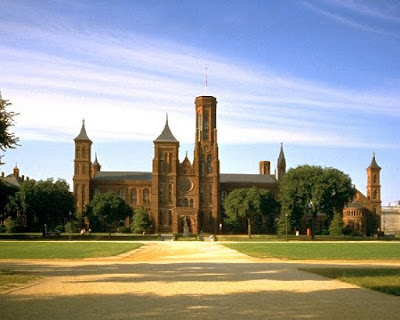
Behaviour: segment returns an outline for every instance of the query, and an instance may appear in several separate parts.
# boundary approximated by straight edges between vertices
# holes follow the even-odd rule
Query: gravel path
[[[213,242],[152,242],[137,250],[117,257],[104,259],[28,261],[0,260],[0,269],[27,270],[39,272],[44,278],[25,287],[0,294],[0,318],[5,319],[209,319],[400,319],[400,298],[368,290],[300,271],[298,267],[306,263],[254,259]]]

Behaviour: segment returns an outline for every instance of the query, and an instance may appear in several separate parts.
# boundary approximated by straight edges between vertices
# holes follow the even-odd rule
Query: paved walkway
[[[315,275],[299,271],[298,267],[307,263],[259,260],[248,257],[217,243],[197,242],[155,242],[120,257],[105,259],[26,261],[0,261],[0,269],[27,270],[39,272],[44,278],[25,287],[16,289],[0,295],[0,318],[5,319],[183,319],[379,319],[400,319],[400,298],[368,290]]]

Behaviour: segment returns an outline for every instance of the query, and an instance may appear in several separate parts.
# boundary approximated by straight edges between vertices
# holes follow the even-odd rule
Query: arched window
[[[194,199],[190,199],[189,205],[192,209],[193,207],[194,201],[192,200]]]
[[[208,140],[209,138],[209,115],[208,111],[205,111],[204,114],[204,131],[203,136],[204,140]]]
[[[96,188],[95,191],[95,195],[100,195],[101,193],[100,189]]]
[[[162,153],[160,155],[160,164],[159,171],[162,172],[164,171],[164,157]]]
[[[377,174],[374,174],[373,177],[373,182],[374,184],[378,183],[378,178]]]
[[[86,186],[84,185],[82,185],[82,206],[86,205],[85,204],[86,198]]]
[[[82,147],[82,158],[86,158],[86,148],[84,147]]]
[[[209,153],[209,155],[207,155],[207,169],[208,173],[212,173],[212,165],[211,163],[212,157]]]
[[[172,172],[172,153],[169,153],[168,156],[168,171],[171,172]]]
[[[150,192],[148,188],[145,188],[143,191],[143,204],[145,205],[149,205],[150,203]]]
[[[76,158],[80,158],[80,147],[77,147],[76,150]]]
[[[134,205],[138,204],[137,203],[137,189],[132,189],[131,192],[131,203]]]
[[[125,189],[121,189],[120,192],[120,198],[125,201],[126,197],[126,190]]]
[[[159,225],[163,225],[163,212],[164,211],[160,210],[159,215]]]
[[[203,154],[200,159],[200,169],[201,173],[205,173],[205,159]]]
[[[375,188],[373,191],[373,199],[376,199],[374,200],[378,199],[378,192]]]
[[[189,202],[188,198],[184,198],[183,208],[184,207],[189,207]]]
[[[168,187],[168,202],[172,202],[172,184],[169,184]]]
[[[171,225],[172,223],[172,210],[169,210],[168,213],[168,225]]]

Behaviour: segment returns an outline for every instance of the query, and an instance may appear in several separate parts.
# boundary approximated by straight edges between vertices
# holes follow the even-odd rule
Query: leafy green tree
[[[19,138],[17,138],[14,134],[10,132],[10,127],[14,126],[14,117],[19,114],[11,111],[7,111],[7,107],[13,105],[9,101],[2,98],[1,91],[0,94],[0,150],[4,151],[9,148],[13,148],[18,145]],[[1,155],[0,158],[0,166],[1,164]]]
[[[343,217],[342,213],[338,212],[336,213],[335,213],[330,225],[329,232],[330,235],[334,236],[338,236],[343,235],[344,226]]]
[[[151,221],[148,212],[142,207],[134,211],[131,228],[133,233],[142,233],[147,231],[151,224]]]
[[[13,186],[10,186],[4,183],[0,180],[0,225],[3,223],[6,218],[7,214],[6,206],[8,202],[8,198],[15,195],[15,194],[18,190],[19,189]]]
[[[132,215],[133,212],[131,207],[126,204],[125,201],[112,192],[108,192],[96,195],[95,195],[93,199],[90,204],[91,209],[90,210],[93,216],[98,218],[102,225],[104,232],[108,230],[111,234],[111,228],[120,220]]]
[[[312,229],[312,235],[314,238],[315,230],[315,224],[317,213],[325,213],[330,221],[333,218],[334,212],[342,212],[345,205],[353,199],[356,191],[349,176],[337,169],[331,168],[323,168],[319,166],[311,166],[305,165],[290,169],[284,177],[281,185],[280,194],[280,200],[282,209],[281,214],[286,215],[291,222],[291,228],[299,228],[304,214],[308,212],[312,215],[313,228]]]
[[[269,214],[274,214],[278,208],[278,204],[269,192],[265,190],[254,187],[250,188],[243,188],[234,190],[225,198],[224,205],[226,220],[227,223],[235,227],[247,222],[247,230],[249,238],[251,238],[252,225],[256,219]]]
[[[41,181],[28,180],[23,182],[19,190],[14,196],[10,197],[7,206],[9,216],[22,219],[28,230],[37,230],[45,224],[50,228],[54,228],[58,225],[63,225],[69,218],[69,211],[74,212],[74,199],[65,180],[60,179],[55,182],[51,179]]]

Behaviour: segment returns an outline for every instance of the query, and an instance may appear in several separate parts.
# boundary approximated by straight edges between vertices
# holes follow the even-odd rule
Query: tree
[[[226,198],[224,202],[224,207],[227,218],[227,223],[236,226],[247,223],[247,230],[249,238],[251,238],[251,228],[253,222],[259,217],[265,216],[269,213],[272,214],[276,211],[277,203],[270,193],[265,190],[253,187],[251,188],[244,188],[233,190]]]
[[[151,224],[151,221],[148,212],[142,207],[134,211],[131,229],[133,233],[142,233],[147,231]]]
[[[124,200],[119,197],[114,193],[110,191],[102,194],[95,195],[93,199],[90,204],[90,211],[93,215],[99,219],[103,227],[104,232],[108,230],[111,234],[111,226],[120,220],[132,215],[133,212],[131,207],[126,204]]]
[[[18,145],[19,138],[17,138],[14,134],[10,132],[10,127],[14,126],[14,117],[19,114],[11,111],[7,111],[6,108],[12,105],[9,101],[2,98],[1,91],[0,94],[0,150],[4,151],[9,148],[13,148]],[[1,164],[1,155],[0,158],[0,166]]]
[[[338,212],[334,215],[334,216],[331,222],[329,230],[329,234],[332,236],[338,236],[343,235],[343,231],[344,227],[343,217],[342,213]]]
[[[69,218],[69,212],[74,212],[74,200],[73,196],[69,190],[69,186],[65,181],[60,179],[55,182],[51,179],[38,181],[28,180],[23,182],[19,190],[14,196],[10,197],[7,206],[8,215],[14,218],[21,218],[26,226],[28,230],[39,230],[45,223],[50,228],[54,228],[58,225],[64,225]]]
[[[317,213],[324,213],[331,220],[335,212],[342,212],[345,205],[351,201],[355,195],[356,191],[351,181],[351,178],[338,169],[304,165],[293,169],[290,169],[284,177],[281,186],[279,199],[282,207],[281,217],[287,214],[291,222],[289,226],[299,228],[304,214],[308,212],[312,215],[312,237],[314,237],[315,231],[315,225]]]

